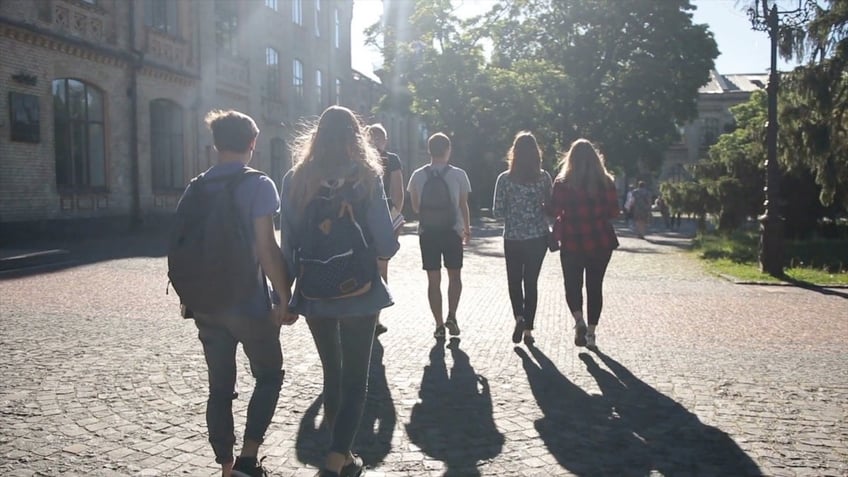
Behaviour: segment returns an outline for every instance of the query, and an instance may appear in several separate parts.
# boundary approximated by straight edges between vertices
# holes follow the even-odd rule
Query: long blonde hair
[[[293,157],[294,161],[291,198],[297,211],[301,213],[320,190],[322,181],[336,179],[350,180],[361,185],[358,189],[368,194],[373,193],[377,177],[383,175],[383,169],[379,154],[366,137],[360,122],[351,110],[340,106],[330,106],[322,114],[317,124],[311,127],[295,141]]]
[[[509,174],[510,178],[519,183],[528,183],[538,179],[541,172],[541,151],[534,135],[528,131],[520,131],[515,137],[512,145],[507,154],[507,161],[509,165]]]
[[[592,194],[602,191],[614,184],[614,179],[605,166],[603,156],[589,140],[581,138],[574,141],[560,161],[560,170],[557,176],[557,181],[562,182],[574,188],[584,190]]]

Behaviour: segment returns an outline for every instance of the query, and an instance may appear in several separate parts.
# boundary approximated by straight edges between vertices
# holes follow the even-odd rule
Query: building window
[[[719,128],[719,120],[716,118],[705,118],[703,122],[703,129],[702,144],[707,147],[712,145],[716,143],[718,139],[720,133]]]
[[[341,93],[342,83],[340,78],[336,78],[335,83],[335,104],[338,105],[341,103]]]
[[[296,58],[293,62],[293,85],[295,90],[295,94],[299,97],[303,96],[304,81],[303,74],[303,65],[301,61]]]
[[[161,99],[157,99],[150,102],[150,150],[152,169],[152,184],[154,189],[180,189],[184,187],[184,146],[183,123],[183,112],[181,107],[172,101]]]
[[[334,40],[333,38],[335,48],[340,48],[340,27],[341,29],[340,20],[340,16],[339,11],[336,7],[334,10]]]
[[[278,11],[278,0],[265,0],[265,6],[275,11]]]
[[[278,52],[274,48],[268,47],[265,51],[266,82],[265,84],[266,94],[269,99],[280,99],[280,75],[279,56]]]
[[[303,13],[302,0],[292,0],[292,20],[294,24],[301,25],[303,24]]]
[[[54,108],[54,121],[56,178],[58,187],[83,188],[104,188],[106,184],[104,117],[103,94],[98,90],[89,84],[73,79],[57,79],[52,82],[52,89]]]
[[[216,0],[215,9],[216,21],[215,26],[216,44],[218,51],[233,56],[238,55],[238,18],[237,3],[225,0]]]
[[[178,13],[178,2],[170,0],[146,0],[145,5],[145,24],[149,27],[177,37]]]
[[[315,0],[314,23],[314,28],[316,37],[320,37],[320,25],[321,9],[321,5],[320,0]]]
[[[322,109],[324,101],[323,96],[323,79],[321,70],[316,70],[315,77],[316,97],[319,109]]]

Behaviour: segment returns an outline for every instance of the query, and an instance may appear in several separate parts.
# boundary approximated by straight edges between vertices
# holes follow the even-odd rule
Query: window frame
[[[108,150],[106,146],[106,96],[103,90],[92,84],[76,78],[67,77],[51,80],[51,93],[53,101],[53,135],[55,178],[58,190],[85,191],[106,191],[108,187]],[[82,118],[74,118],[70,99],[71,91],[71,82],[81,84],[84,103],[81,113]],[[93,164],[93,133],[98,129],[100,134],[101,165]],[[96,96],[100,104],[99,118],[92,119],[92,100]],[[64,102],[62,110],[58,109],[57,86],[62,86]],[[92,178],[92,173],[96,167],[100,169],[102,183],[95,183],[97,178]],[[69,166],[67,182],[62,179],[60,171]],[[79,136],[83,144],[76,152],[77,146],[75,139]],[[61,148],[62,138],[67,147]],[[77,158],[75,152],[82,156]]]
[[[297,25],[303,26],[303,7],[302,0],[291,0],[292,8],[292,22]]]
[[[239,15],[237,3],[232,3],[220,0],[216,0],[214,13],[215,17],[215,41],[218,53],[224,53],[230,56],[239,56]]]
[[[314,0],[314,30],[316,38],[320,38],[321,34],[320,22],[321,12],[321,0]]]
[[[304,94],[304,89],[303,62],[296,58],[293,60],[292,83],[295,94],[298,98],[303,98]]]
[[[186,184],[185,179],[185,161],[186,155],[185,146],[184,109],[177,103],[167,98],[158,98],[150,101],[149,105],[150,125],[149,129],[150,139],[151,186],[154,191],[178,191],[183,190]],[[161,182],[157,173],[157,165],[164,170],[165,181]]]
[[[176,37],[179,37],[179,26],[180,20],[179,3],[169,0],[145,0],[144,9],[144,22],[146,26],[161,33]]]
[[[323,109],[324,100],[323,91],[323,72],[319,69],[315,69],[315,83],[317,104],[319,111]]]
[[[339,50],[340,46],[341,26],[340,13],[338,8],[334,8],[334,47]]]
[[[277,100],[281,99],[281,78],[282,78],[279,59],[280,57],[278,50],[270,46],[265,48],[265,94],[267,98]]]
[[[271,9],[276,12],[278,12],[278,6],[279,8],[278,0],[266,0],[264,1],[265,7],[266,7]]]

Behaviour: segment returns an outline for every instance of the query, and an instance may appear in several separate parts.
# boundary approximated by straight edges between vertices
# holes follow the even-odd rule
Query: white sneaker
[[[585,346],[590,349],[592,350],[596,350],[598,349],[596,343],[596,338],[595,334],[588,334],[588,332],[585,336],[586,343]]]

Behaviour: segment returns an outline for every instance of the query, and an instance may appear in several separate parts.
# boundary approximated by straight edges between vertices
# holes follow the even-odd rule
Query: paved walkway
[[[572,346],[557,255],[548,255],[541,278],[536,348],[513,347],[501,241],[495,228],[479,228],[467,254],[460,318],[463,339],[448,346],[434,342],[416,236],[403,236],[401,253],[391,264],[390,282],[398,304],[385,312],[383,320],[390,328],[375,348],[369,399],[357,446],[372,467],[367,476],[730,475],[848,475],[848,301],[844,290],[829,294],[789,287],[736,285],[703,273],[696,262],[679,251],[686,241],[670,235],[641,240],[625,236],[608,269],[604,314],[598,332],[600,353],[586,353]],[[177,317],[177,296],[165,294],[165,261],[148,243],[138,255],[123,245],[118,254],[94,253],[63,270],[0,279],[0,474],[27,476],[216,475],[204,425],[206,371],[193,323]],[[262,451],[274,476],[313,476],[327,439],[319,430],[321,370],[308,330],[302,321],[282,331],[287,374],[278,409]],[[245,396],[253,385],[241,354],[239,384]],[[238,426],[244,422],[246,398],[235,402]]]

